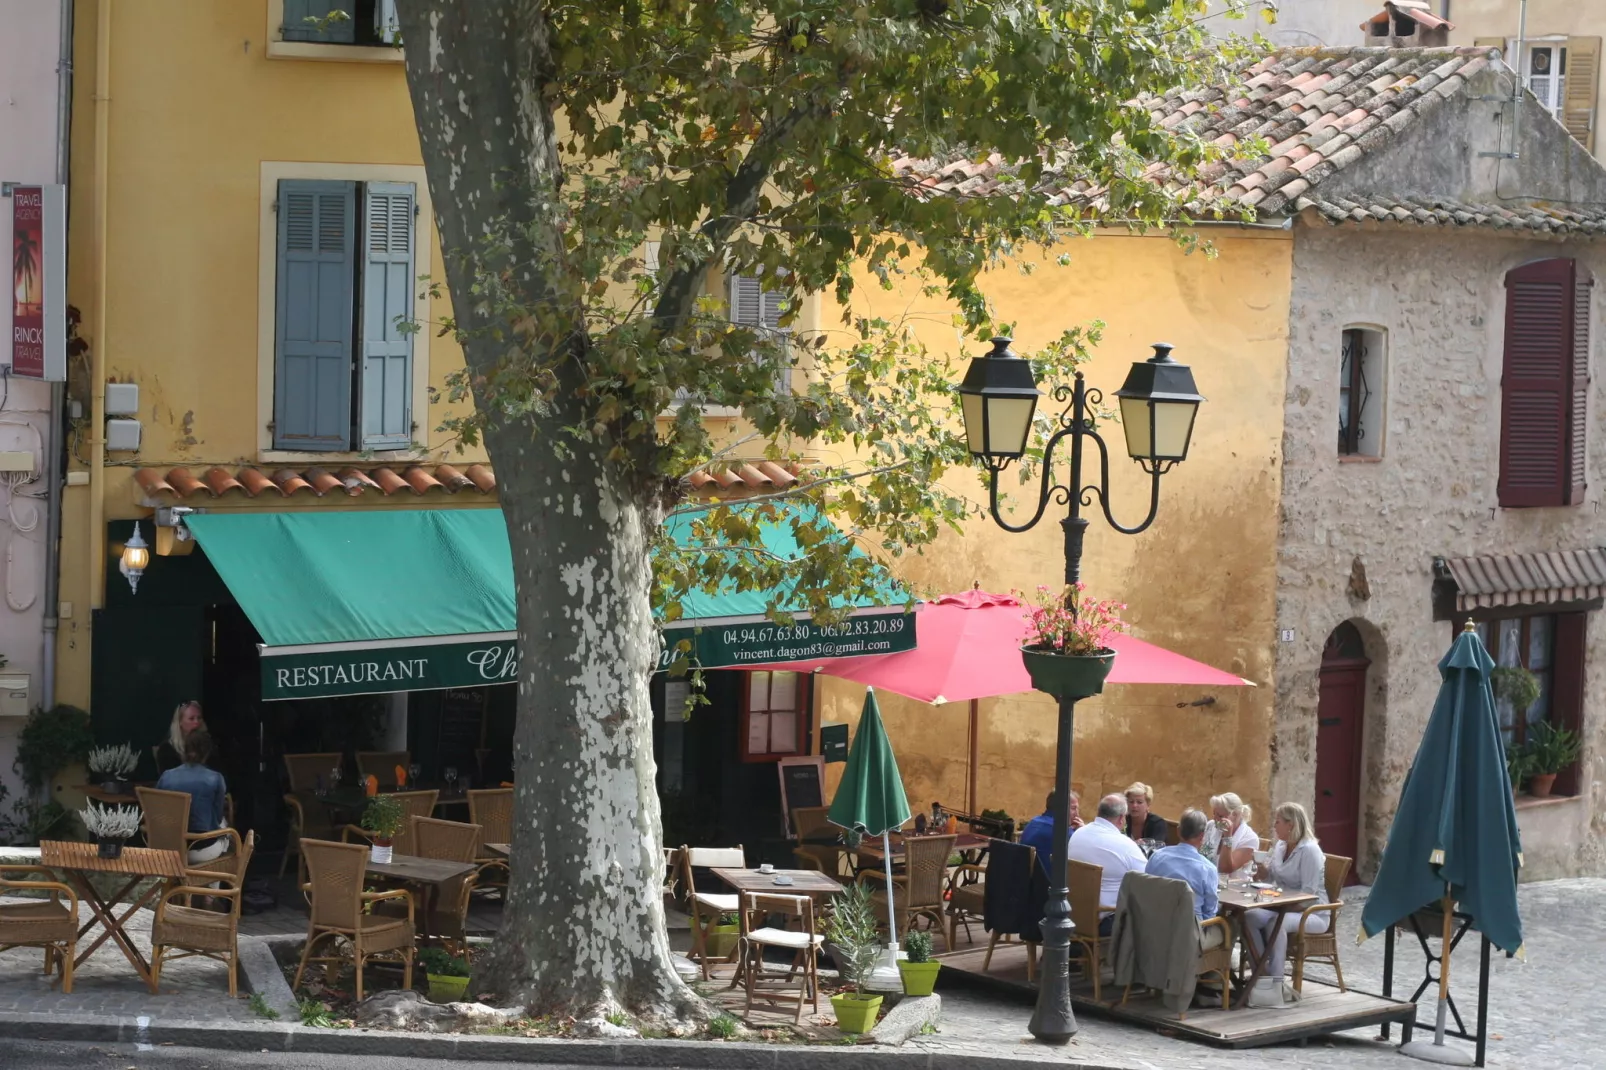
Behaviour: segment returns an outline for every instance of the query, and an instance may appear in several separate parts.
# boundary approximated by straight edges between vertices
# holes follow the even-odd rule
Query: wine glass
[[[411,785],[416,785],[421,777],[421,765],[415,762],[408,765],[408,783]]]
[[[338,790],[342,777],[342,769],[337,765],[331,769],[330,776],[331,790]]]
[[[458,777],[458,769],[454,766],[447,766],[444,770],[444,776],[450,793],[455,794]]]

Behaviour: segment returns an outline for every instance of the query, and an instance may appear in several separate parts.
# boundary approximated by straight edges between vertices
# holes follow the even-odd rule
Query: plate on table
[[[1251,882],[1249,886],[1254,889],[1259,890],[1271,890],[1275,888],[1274,884],[1267,882]]]
[[[773,884],[777,886],[792,886],[794,883],[792,877],[782,875],[774,877]]]

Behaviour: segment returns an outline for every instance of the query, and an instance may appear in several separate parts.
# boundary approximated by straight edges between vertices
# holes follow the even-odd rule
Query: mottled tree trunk
[[[541,417],[491,418],[485,434],[512,546],[521,648],[514,764],[516,788],[510,886],[503,927],[489,954],[475,963],[476,989],[539,1013],[573,1014],[585,1020],[618,1009],[650,1021],[672,1022],[700,1016],[702,1005],[673,970],[662,906],[663,868],[648,689],[659,641],[650,610],[648,540],[661,519],[655,489],[605,458],[606,448],[577,442],[561,429],[587,423],[576,401],[560,392],[556,411]],[[456,312],[467,334],[465,351],[481,413],[496,413],[495,388],[484,382],[521,341],[515,331],[488,332],[515,317],[502,305],[480,304],[470,288],[483,270],[498,274],[512,291],[509,305],[537,306],[553,292],[542,266],[559,241],[532,203],[561,178],[550,107],[539,90],[550,57],[542,5],[532,0],[399,0],[410,87]],[[490,232],[524,235],[507,259],[485,263],[479,241]]]

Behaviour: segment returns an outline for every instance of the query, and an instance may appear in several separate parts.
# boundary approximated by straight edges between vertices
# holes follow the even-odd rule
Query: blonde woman
[[[1134,782],[1124,791],[1128,804],[1127,835],[1135,841],[1154,840],[1163,843],[1167,838],[1167,827],[1164,819],[1152,812],[1153,789],[1143,782]]]
[[[1210,798],[1210,805],[1215,820],[1205,842],[1207,857],[1214,849],[1219,871],[1233,880],[1247,880],[1252,874],[1253,855],[1259,846],[1259,837],[1250,824],[1253,809],[1236,794],[1229,792]]]
[[[194,699],[179,703],[173,714],[167,739],[157,746],[157,761],[159,773],[185,764],[186,740],[190,732],[206,728],[200,703]]]
[[[1274,827],[1276,840],[1268,864],[1259,868],[1259,879],[1272,881],[1289,894],[1315,895],[1320,903],[1328,902],[1325,886],[1325,856],[1313,834],[1307,811],[1297,803],[1284,803],[1276,809]],[[1245,914],[1245,932],[1257,954],[1266,954],[1268,936],[1275,926],[1278,930],[1271,942],[1264,975],[1250,998],[1250,1006],[1284,1006],[1298,1000],[1298,993],[1284,983],[1286,950],[1290,924],[1299,924],[1299,918],[1289,916],[1281,927],[1276,925],[1279,915],[1273,911],[1256,908]],[[1321,911],[1304,919],[1304,932],[1312,936],[1328,931],[1331,914]]]

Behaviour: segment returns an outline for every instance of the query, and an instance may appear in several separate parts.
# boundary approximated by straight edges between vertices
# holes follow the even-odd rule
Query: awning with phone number
[[[466,687],[515,682],[518,660],[512,557],[501,510],[487,509],[266,512],[190,515],[184,521],[259,633],[264,701]],[[683,637],[703,668],[732,667],[793,658],[846,656],[913,648],[915,627],[904,611],[905,598],[888,577],[882,604],[858,606],[849,620],[830,630],[803,619],[783,627],[763,617],[772,592],[758,591],[687,595],[681,619],[665,632],[666,663]],[[788,523],[772,523],[760,532],[766,549],[775,554],[800,554]]]

